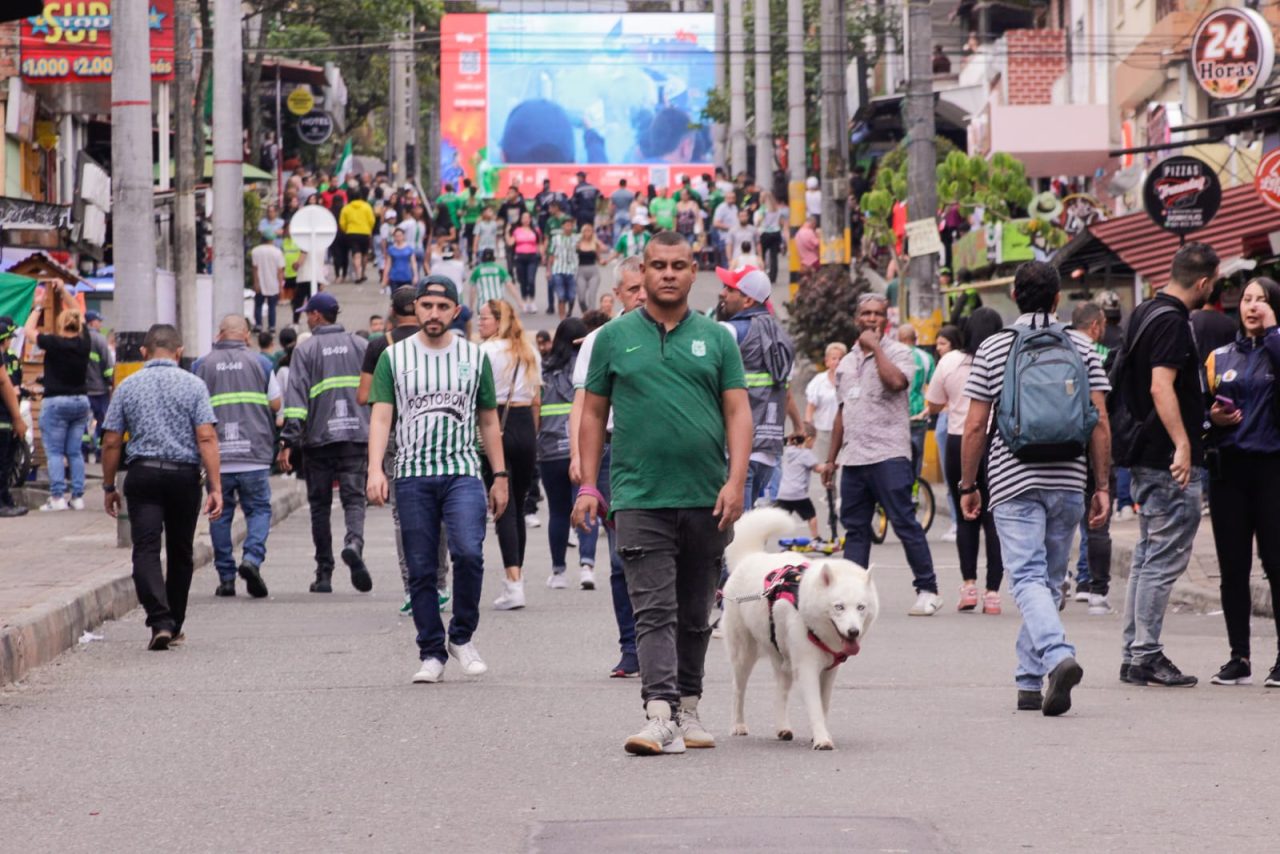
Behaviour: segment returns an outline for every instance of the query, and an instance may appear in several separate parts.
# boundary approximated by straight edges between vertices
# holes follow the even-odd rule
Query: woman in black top
[[[580,307],[583,313],[597,308],[597,294],[600,282],[600,272],[599,265],[608,254],[608,249],[598,238],[593,224],[585,224],[582,228],[576,248],[578,260],[578,266],[576,276],[577,294]]]
[[[85,464],[81,446],[91,413],[85,384],[91,346],[87,327],[79,308],[66,308],[59,315],[55,324],[56,334],[37,333],[41,309],[37,306],[28,318],[25,330],[26,340],[33,340],[45,352],[43,380],[44,395],[38,422],[48,467],[50,482],[50,496],[40,511],[84,510]],[[71,478],[69,502],[67,496],[66,472],[69,461]],[[62,286],[58,285],[58,299],[69,304]]]

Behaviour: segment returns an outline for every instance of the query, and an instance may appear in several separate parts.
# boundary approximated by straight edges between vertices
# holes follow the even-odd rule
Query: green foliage
[[[790,329],[798,354],[804,353],[819,361],[827,344],[838,341],[851,346],[859,334],[854,324],[857,297],[868,289],[868,283],[862,279],[850,281],[848,269],[842,266],[827,266],[820,269],[811,280],[799,289],[794,300],[787,304]]]

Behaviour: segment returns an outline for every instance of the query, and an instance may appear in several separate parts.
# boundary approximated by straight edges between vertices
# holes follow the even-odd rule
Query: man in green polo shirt
[[[645,306],[601,327],[592,352],[579,435],[582,481],[574,512],[574,525],[593,520],[602,508],[597,478],[610,405],[613,409],[611,486],[618,547],[634,609],[646,726],[624,743],[627,751],[641,756],[683,752],[686,747],[714,747],[714,740],[698,720],[704,661],[711,630],[708,622],[729,530],[741,514],[753,427],[741,359],[734,337],[715,321],[689,310],[687,298],[698,270],[688,243],[676,232],[662,231],[644,249]]]

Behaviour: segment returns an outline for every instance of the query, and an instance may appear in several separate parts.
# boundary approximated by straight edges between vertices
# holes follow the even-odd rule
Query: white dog
[[[757,660],[767,654],[773,665],[777,687],[775,712],[777,738],[790,741],[794,734],[788,716],[788,699],[793,680],[797,682],[811,722],[814,750],[829,750],[835,748],[826,724],[837,667],[848,657],[856,654],[878,612],[878,596],[869,570],[842,559],[788,552],[767,554],[764,550],[767,540],[791,530],[794,523],[789,513],[775,508],[748,511],[735,525],[733,542],[725,552],[731,574],[724,588],[724,636],[733,669],[734,703],[732,735],[747,735],[743,704],[747,682]]]

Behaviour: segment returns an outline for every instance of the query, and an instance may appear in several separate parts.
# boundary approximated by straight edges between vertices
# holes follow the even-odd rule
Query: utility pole
[[[754,75],[755,82],[754,113],[756,150],[755,155],[755,177],[762,186],[772,189],[774,151],[773,134],[772,85],[770,0],[753,0],[755,39]]]
[[[805,216],[804,194],[807,165],[807,143],[804,38],[804,0],[787,0],[787,94],[788,116],[788,203],[791,234],[795,233],[803,223]],[[789,268],[793,281],[800,270],[799,259],[793,240],[789,242]]]
[[[117,287],[113,298],[117,313],[117,357],[121,363],[141,362],[140,347],[147,331],[157,318],[155,275],[156,255],[153,202],[149,29],[147,5],[140,3],[119,3],[113,11],[111,96],[112,106],[112,235]]]
[[[213,54],[214,99],[213,112],[214,159],[213,168],[214,198],[213,227],[214,255],[213,318],[220,318],[230,313],[242,314],[245,271],[243,188],[242,54],[241,0],[217,0],[214,17],[215,50]]]
[[[845,0],[821,0],[820,9],[821,56],[820,69],[822,100],[820,111],[822,215],[821,219],[822,246],[821,261],[823,265],[847,266],[849,261],[847,200],[848,190],[848,122],[846,116],[846,65]]]
[[[746,129],[745,24],[743,16],[743,0],[729,0],[728,9],[729,20],[728,65],[730,96],[730,121],[729,136],[730,158],[730,175],[735,176],[748,168],[748,142]]]
[[[408,174],[406,162],[409,132],[406,120],[406,106],[409,99],[409,92],[406,83],[405,64],[408,48],[408,40],[404,33],[397,33],[393,39],[389,60],[390,74],[388,151],[389,169],[394,184],[398,186],[412,179]]]
[[[714,43],[713,55],[714,59],[715,89],[723,96],[727,91],[725,52],[725,0],[712,0]],[[716,165],[726,164],[726,127],[721,123],[717,123],[712,127],[713,145],[713,155]]]
[[[928,0],[908,0],[907,54],[908,58],[908,86],[905,105],[908,178],[908,220],[935,219],[937,208],[935,125],[931,51],[932,35],[932,19]],[[905,277],[908,289],[908,314],[918,330],[921,344],[931,344],[941,323],[943,302],[935,275],[936,255],[912,257]]]
[[[195,81],[192,57],[193,22],[193,0],[177,0],[175,7],[175,79],[176,93],[175,122],[176,136],[175,161],[176,169],[174,251],[179,328],[185,342],[191,347],[200,339],[196,301],[196,212],[194,192],[195,176],[195,157],[193,127],[195,119]]]

